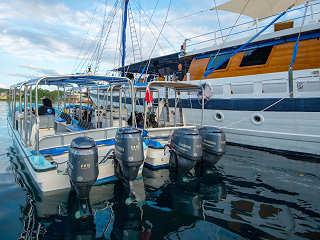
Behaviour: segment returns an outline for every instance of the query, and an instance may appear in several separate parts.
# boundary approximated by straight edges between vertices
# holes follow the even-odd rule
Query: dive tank
[[[115,141],[115,155],[116,159],[115,170],[116,174],[120,179],[124,179],[128,182],[135,180],[138,174],[140,168],[143,163],[144,159],[143,145],[142,141],[141,130],[134,128],[119,128],[116,134]]]
[[[174,154],[170,156],[170,168],[177,168],[178,171],[188,171],[192,169],[196,164],[196,163],[200,161],[202,157],[202,141],[201,137],[198,132],[198,131],[190,129],[185,129],[181,128],[183,129],[178,129],[174,131],[171,137],[170,144],[171,149],[174,151]]]
[[[68,172],[69,177],[71,182],[73,186],[76,191],[77,195],[80,200],[85,200],[89,199],[89,193],[92,186],[96,181],[99,173],[98,164],[98,152],[94,139],[84,136],[76,138],[72,140],[69,151]]]
[[[219,161],[220,157],[224,154],[225,150],[226,141],[225,137],[225,133],[220,129],[215,127],[203,127],[199,129],[199,134],[200,134],[202,138],[203,154],[203,163],[214,164]]]

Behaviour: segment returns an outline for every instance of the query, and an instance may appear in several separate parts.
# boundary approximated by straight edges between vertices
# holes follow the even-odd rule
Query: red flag
[[[147,103],[151,103],[151,105],[154,101],[152,97],[152,95],[150,90],[149,87],[146,91],[146,94],[145,99]]]

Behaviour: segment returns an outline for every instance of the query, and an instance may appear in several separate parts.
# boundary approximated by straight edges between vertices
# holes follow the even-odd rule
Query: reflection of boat
[[[225,232],[230,231],[243,237],[251,239],[253,233],[256,239],[270,239],[277,238],[290,239],[301,234],[307,238],[307,231],[313,232],[319,225],[318,220],[320,216],[317,212],[319,205],[316,199],[318,191],[313,193],[312,180],[317,181],[315,178],[318,165],[313,163],[298,162],[275,155],[263,152],[250,150],[243,148],[229,146],[218,167],[195,169],[195,177],[190,179],[175,177],[166,168],[159,171],[153,171],[145,168],[143,173],[146,190],[147,200],[155,202],[154,207],[175,211],[182,215],[216,225]],[[300,177],[295,168],[298,163],[300,171],[308,177]],[[260,158],[255,161],[251,160],[255,158]],[[222,170],[221,166],[226,165]]]
[[[135,203],[127,204],[126,201],[131,191],[119,181],[98,186],[93,186],[90,193],[90,214],[83,216],[79,214],[80,209],[76,203],[77,196],[74,190],[63,190],[46,193],[42,193],[32,186],[33,182],[26,169],[23,169],[23,165],[13,157],[11,160],[17,183],[26,191],[26,203],[21,208],[23,227],[20,239],[89,239],[108,239],[115,233],[110,233],[117,231],[126,220],[126,208],[138,208]],[[142,179],[134,181],[136,198],[140,201],[144,201],[144,188]],[[119,223],[115,222],[115,218],[120,219]],[[138,219],[141,223],[141,216],[137,215]],[[116,207],[120,204],[121,208]]]
[[[221,226],[225,227],[250,239],[250,232],[254,232],[256,239],[271,239],[275,238],[292,239],[309,238],[307,232],[312,232],[319,228],[319,204],[316,199],[319,194],[319,190],[315,186],[319,180],[316,176],[319,168],[318,164],[310,162],[292,160],[284,157],[269,153],[231,146],[228,146],[226,152],[221,161],[224,174],[223,181],[229,190],[225,200],[220,202],[206,201],[203,206],[205,216],[208,221],[216,221],[218,218]]]
[[[201,232],[196,231],[198,238],[203,238],[216,235],[217,239],[225,237],[228,239],[242,239],[240,235],[234,233],[220,226],[214,222],[209,223],[205,217],[203,207],[206,201],[218,202],[226,199],[226,191],[225,186],[219,174],[212,168],[208,168],[203,171],[197,168],[197,177],[189,181],[184,181],[179,177],[177,181],[171,178],[170,173],[168,169],[152,170],[145,168],[143,173],[146,190],[146,200],[154,203],[147,205],[144,209],[144,218],[150,220],[154,225],[152,231],[157,233],[157,236],[166,237],[175,236],[188,238],[193,236],[193,229],[202,226],[209,225],[207,231],[203,236]],[[163,221],[167,222],[167,229],[158,229],[162,226],[157,226]],[[155,211],[157,215],[151,214],[152,211]]]

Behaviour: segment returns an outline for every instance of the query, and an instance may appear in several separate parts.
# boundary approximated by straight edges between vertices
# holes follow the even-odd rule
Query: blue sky
[[[34,76],[65,74],[85,71],[88,61],[93,52],[100,35],[104,14],[108,15],[112,10],[115,0],[86,0],[77,1],[67,0],[63,1],[53,0],[0,0],[0,87],[7,86]],[[151,56],[157,56],[178,51],[184,39],[200,34],[216,30],[218,26],[216,12],[207,10],[215,5],[213,0],[172,0],[167,22],[158,43]],[[138,37],[141,38],[142,58],[148,58],[164,21],[170,0],[130,0]],[[118,34],[120,13],[118,9],[116,16],[103,52],[97,73],[104,74],[109,70],[119,65],[119,53]],[[225,12],[218,12],[222,26],[228,26],[232,25],[237,15]],[[132,62],[131,42],[128,30],[128,63]],[[227,1],[225,0],[215,0],[218,5]],[[242,17],[240,21],[249,21],[249,17]],[[152,21],[147,25],[152,14]]]

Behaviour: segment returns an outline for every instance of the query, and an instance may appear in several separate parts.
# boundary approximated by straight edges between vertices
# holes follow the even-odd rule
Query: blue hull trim
[[[212,110],[222,110],[245,111],[260,111],[266,108],[280,100],[281,98],[254,98],[243,99],[237,98],[239,99],[211,99],[205,103],[205,109]],[[291,112],[320,112],[320,98],[286,98],[281,101],[273,106],[267,109],[266,111]],[[201,109],[201,104],[198,99],[183,99],[181,102],[183,108]],[[169,99],[170,107],[174,105],[174,99]]]
[[[245,111],[260,111],[266,108],[280,100],[282,98],[244,98],[222,99],[212,98],[205,102],[205,109],[212,110],[222,110]],[[320,98],[286,98],[281,101],[273,106],[267,109],[266,111],[288,112],[320,112]],[[201,101],[197,98],[193,98],[189,99],[180,99],[180,103],[179,101],[178,106],[179,107],[181,103],[183,108],[201,109]],[[140,99],[136,101],[136,105],[142,105],[144,101],[144,98],[140,98]],[[174,99],[169,99],[169,103],[170,107],[174,107]],[[119,102],[119,97],[113,97],[113,102]],[[131,105],[131,98],[127,98],[127,103]],[[157,103],[157,99],[154,99],[154,102]],[[124,97],[122,102],[125,102]]]
[[[170,167],[169,166],[169,164],[158,165],[156,166],[149,164],[145,162],[144,165],[146,167],[152,170],[156,170],[166,168]]]
[[[93,184],[96,185],[102,184],[108,182],[116,181],[119,179],[115,176],[109,176],[111,177],[101,178],[103,179],[99,179]]]

